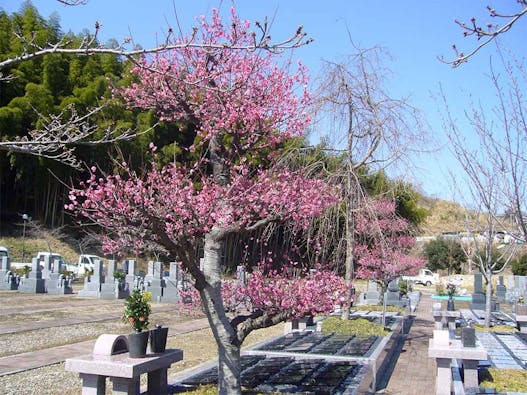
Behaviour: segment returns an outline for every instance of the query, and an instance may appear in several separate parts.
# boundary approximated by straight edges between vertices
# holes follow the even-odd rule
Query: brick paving
[[[428,343],[433,334],[434,323],[431,313],[434,302],[429,295],[423,295],[415,313],[412,314],[412,324],[407,335],[388,382],[386,388],[380,389],[377,393],[393,395],[414,395],[433,394],[435,391],[435,379],[436,367],[434,358],[428,358]]]

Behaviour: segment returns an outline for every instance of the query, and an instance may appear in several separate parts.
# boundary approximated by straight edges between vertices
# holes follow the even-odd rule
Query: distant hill
[[[423,236],[429,236],[438,235],[447,232],[462,232],[467,231],[465,221],[466,215],[472,213],[460,205],[454,202],[438,199],[423,197],[420,202],[420,206],[426,209],[429,214],[420,226],[420,234]]]

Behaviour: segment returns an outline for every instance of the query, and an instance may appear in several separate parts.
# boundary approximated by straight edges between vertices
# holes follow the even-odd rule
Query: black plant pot
[[[149,330],[144,332],[138,332],[132,333],[128,335],[129,351],[129,356],[132,358],[142,358],[146,356],[146,352],[148,343],[149,335]]]
[[[455,311],[455,307],[453,298],[450,296],[447,302],[447,311]]]
[[[168,331],[167,327],[164,328],[159,325],[156,325],[156,329],[150,330],[150,348],[153,353],[161,353],[165,351],[166,347]]]

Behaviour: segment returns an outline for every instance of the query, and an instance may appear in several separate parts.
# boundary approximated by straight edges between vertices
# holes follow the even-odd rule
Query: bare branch
[[[84,115],[79,115],[73,105],[69,105],[56,115],[51,114],[47,116],[39,114],[42,124],[42,129],[36,129],[31,131],[26,135],[10,141],[0,141],[0,150],[35,155],[51,159],[75,168],[81,168],[81,164],[75,155],[75,146],[89,146],[112,143],[128,140],[153,130],[157,124],[141,132],[130,129],[120,130],[109,127],[104,131],[100,137],[92,138],[98,129],[98,125],[88,122],[90,118],[102,110],[104,106],[94,107]]]
[[[87,4],[88,0],[56,0],[59,2],[65,5],[70,6],[84,5]]]
[[[119,48],[109,48],[97,42],[97,35],[101,27],[96,21],[94,34],[87,34],[77,48],[68,48],[71,43],[69,39],[65,38],[56,43],[49,43],[45,46],[39,46],[32,40],[27,40],[20,36],[18,37],[24,42],[24,53],[0,62],[0,71],[25,61],[51,54],[87,55],[102,54],[121,56],[135,62],[138,56],[186,48],[206,48],[212,50],[236,50],[255,51],[260,49],[276,53],[280,53],[286,50],[309,44],[313,40],[307,37],[301,26],[289,37],[279,42],[273,43],[270,40],[268,24],[257,24],[260,30],[260,35],[253,33],[254,43],[247,45],[238,45],[227,42],[223,43],[217,43],[197,42],[195,38],[197,29],[193,29],[193,33],[187,40],[171,42],[173,31],[169,28],[166,41],[161,45],[145,49],[139,48],[128,50],[124,47],[130,40],[126,40]]]
[[[443,57],[439,57],[439,60],[454,67],[457,67],[466,62],[479,51],[494,40],[500,35],[509,31],[518,20],[527,13],[527,0],[515,0],[520,5],[521,9],[515,13],[509,14],[502,13],[489,6],[487,8],[490,17],[505,20],[505,24],[501,27],[496,23],[487,23],[485,27],[478,25],[475,18],[471,18],[470,23],[462,22],[458,20],[453,21],[462,28],[464,37],[475,36],[479,44],[467,53],[458,50],[455,44],[452,45],[455,55],[455,59],[446,61]]]

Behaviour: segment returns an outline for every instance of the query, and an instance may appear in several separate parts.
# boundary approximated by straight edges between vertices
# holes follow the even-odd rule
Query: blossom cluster
[[[275,221],[291,221],[299,227],[307,226],[310,218],[321,213],[324,208],[335,203],[337,199],[336,189],[328,186],[320,180],[307,178],[300,174],[288,171],[276,174],[267,170],[261,170],[252,178],[247,178],[243,172],[232,172],[230,185],[220,186],[206,176],[197,184],[184,169],[173,164],[158,169],[153,163],[151,169],[142,176],[129,169],[125,174],[97,178],[94,173],[79,189],[72,189],[69,196],[70,202],[65,207],[84,216],[104,227],[115,231],[105,236],[104,245],[105,251],[113,253],[126,248],[141,249],[147,240],[156,241],[156,233],[151,231],[153,223],[176,244],[180,241],[208,233],[214,226],[241,231],[263,219],[269,218]]]
[[[396,207],[394,202],[386,199],[368,200],[357,215],[356,230],[360,237],[355,249],[358,259],[358,266],[357,273],[358,277],[366,279],[374,279],[387,282],[403,274],[415,274],[419,268],[424,267],[424,259],[412,256],[407,252],[415,245],[415,238],[410,235],[410,228],[407,220],[396,215]]]
[[[267,312],[268,314],[287,313],[290,318],[297,318],[309,314],[326,314],[332,312],[336,306],[342,303],[349,288],[341,277],[328,270],[319,270],[304,276],[291,277],[281,273],[274,272],[265,274],[262,270],[258,269],[249,274],[246,286],[230,281],[222,282],[222,298],[227,309],[234,311],[242,310],[255,311],[259,310]]]

